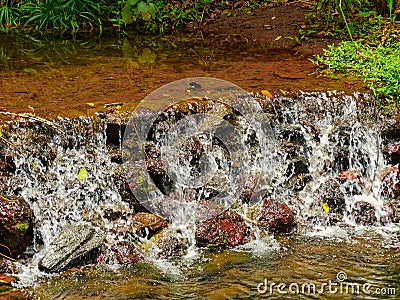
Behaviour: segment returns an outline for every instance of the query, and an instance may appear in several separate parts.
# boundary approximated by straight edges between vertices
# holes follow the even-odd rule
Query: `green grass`
[[[343,41],[336,45],[332,45],[325,49],[323,56],[317,55],[312,61],[323,69],[327,74],[344,73],[348,75],[355,75],[358,77],[363,78],[365,82],[375,95],[379,103],[383,107],[390,107],[398,110],[400,107],[400,44],[396,41],[386,41],[385,43],[374,45],[351,41]]]

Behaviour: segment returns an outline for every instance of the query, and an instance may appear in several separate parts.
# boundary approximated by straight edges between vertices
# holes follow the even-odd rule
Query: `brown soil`
[[[281,6],[257,10],[254,14],[234,17],[222,16],[196,29],[197,37],[201,36],[205,47],[185,50],[179,49],[175,52],[157,54],[157,60],[153,63],[146,62],[139,64],[121,54],[104,57],[100,56],[88,58],[85,64],[77,65],[58,65],[30,60],[18,61],[20,68],[0,72],[0,111],[19,112],[34,112],[41,117],[70,116],[89,114],[102,109],[105,103],[123,102],[125,108],[133,108],[146,94],[163,85],[176,80],[189,77],[208,76],[224,79],[236,84],[248,91],[268,90],[274,94],[287,92],[326,90],[361,90],[363,85],[361,81],[320,77],[315,74],[316,68],[308,59],[314,54],[321,53],[322,49],[335,41],[321,38],[311,38],[298,45],[290,37],[297,36],[303,22],[305,13],[310,10],[302,3],[294,3]],[[39,72],[27,72],[25,68],[36,68]]]

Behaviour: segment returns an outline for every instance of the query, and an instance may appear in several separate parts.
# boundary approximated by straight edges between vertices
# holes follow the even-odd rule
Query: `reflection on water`
[[[39,70],[49,64],[55,67],[65,65],[84,66],[94,59],[106,59],[112,57],[124,58],[127,63],[135,67],[146,64],[164,63],[168,60],[172,63],[186,59],[183,65],[201,64],[207,67],[211,65],[213,61],[234,60],[237,55],[260,55],[267,50],[271,51],[278,50],[269,45],[260,43],[251,44],[240,41],[227,39],[219,44],[208,42],[200,37],[193,36],[175,37],[147,37],[139,36],[127,38],[109,37],[78,37],[63,40],[44,37],[23,36],[15,34],[8,34],[0,33],[0,58],[2,62],[0,70],[6,71],[23,69],[29,63],[34,63]]]
[[[95,269],[87,269],[73,275],[58,276],[42,283],[32,290],[37,298],[44,299],[249,299],[259,298],[276,299],[398,299],[400,291],[400,253],[397,249],[399,241],[398,237],[387,240],[381,236],[371,233],[368,238],[355,236],[351,239],[347,237],[325,238],[307,236],[299,237],[286,237],[280,240],[280,248],[268,250],[257,244],[251,253],[239,250],[210,253],[203,253],[202,258],[188,267],[181,266],[179,275],[167,270],[164,272],[151,265],[143,264],[127,269],[121,269],[117,272]]]

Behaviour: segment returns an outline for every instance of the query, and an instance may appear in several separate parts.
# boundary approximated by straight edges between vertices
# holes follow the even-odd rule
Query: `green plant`
[[[99,2],[92,0],[87,1],[83,0],[44,0],[42,1],[28,1],[21,6],[22,18],[26,20],[24,25],[33,24],[36,30],[50,29],[53,30],[71,30],[75,32],[82,27],[92,29],[95,27],[99,28],[100,32],[102,31],[101,11]]]
[[[331,45],[325,50],[323,56],[317,55],[312,61],[330,74],[335,73],[341,73],[352,74],[363,78],[367,85],[374,93],[381,106],[388,106],[398,109],[400,106],[400,46],[396,39],[388,39],[383,43],[376,45],[364,44],[348,41],[341,42],[337,45]]]
[[[0,30],[3,31],[7,31],[7,29],[18,24],[18,9],[16,6],[16,2],[15,4],[13,0],[2,0],[0,3],[1,7],[0,8]]]

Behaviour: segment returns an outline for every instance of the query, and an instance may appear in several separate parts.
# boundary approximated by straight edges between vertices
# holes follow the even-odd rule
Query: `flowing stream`
[[[123,217],[110,219],[110,211],[123,215],[134,213],[136,208],[123,197],[125,168],[121,163],[121,146],[110,144],[111,135],[121,141],[122,132],[110,133],[106,128],[112,124],[125,124],[131,116],[111,112],[88,118],[57,118],[50,122],[28,118],[3,124],[2,131],[14,148],[1,147],[12,156],[16,170],[13,175],[1,178],[1,194],[23,196],[30,204],[35,214],[35,243],[29,250],[26,258],[17,263],[18,285],[35,299],[251,299],[255,298],[288,299],[300,298],[335,299],[397,299],[400,292],[400,254],[399,225],[388,221],[391,217],[386,204],[396,199],[396,173],[381,174],[390,166],[382,153],[382,122],[371,96],[357,93],[350,95],[330,92],[325,93],[301,93],[296,98],[278,97],[272,100],[260,95],[256,96],[270,127],[267,131],[253,129],[258,126],[242,119],[245,115],[238,113],[233,126],[248,153],[245,166],[248,177],[259,175],[255,196],[245,203],[238,201],[236,188],[242,181],[235,181],[244,171],[232,172],[235,159],[223,138],[211,139],[203,132],[195,136],[204,146],[206,154],[198,165],[171,163],[180,161],[178,148],[172,146],[183,133],[178,129],[175,137],[162,147],[172,181],[161,181],[155,187],[171,198],[180,199],[194,189],[198,192],[185,200],[192,201],[223,194],[216,204],[236,210],[255,233],[255,240],[232,249],[218,250],[200,248],[195,245],[194,233],[197,222],[175,217],[163,234],[176,236],[187,244],[183,256],[160,258],[156,242],[142,237],[133,239],[143,257],[139,263],[123,267],[111,259],[101,264],[97,262],[71,274],[49,274],[39,270],[38,264],[45,250],[66,224],[87,223],[106,233],[106,246],[128,238],[117,230],[128,222]],[[261,232],[252,216],[266,198],[276,199],[287,204],[294,213],[297,221],[297,232],[292,235],[272,235]],[[362,200],[374,208],[372,215],[359,217],[356,204]],[[151,142],[157,141],[166,129],[162,128],[148,136]],[[190,186],[180,178],[186,174],[195,182]],[[186,205],[181,213],[196,218]],[[195,119],[189,127],[198,126],[205,119]],[[332,197],[344,198],[333,204],[329,202]],[[320,201],[328,196],[328,207]],[[171,185],[162,191],[162,183]],[[208,214],[203,209],[195,213]]]

